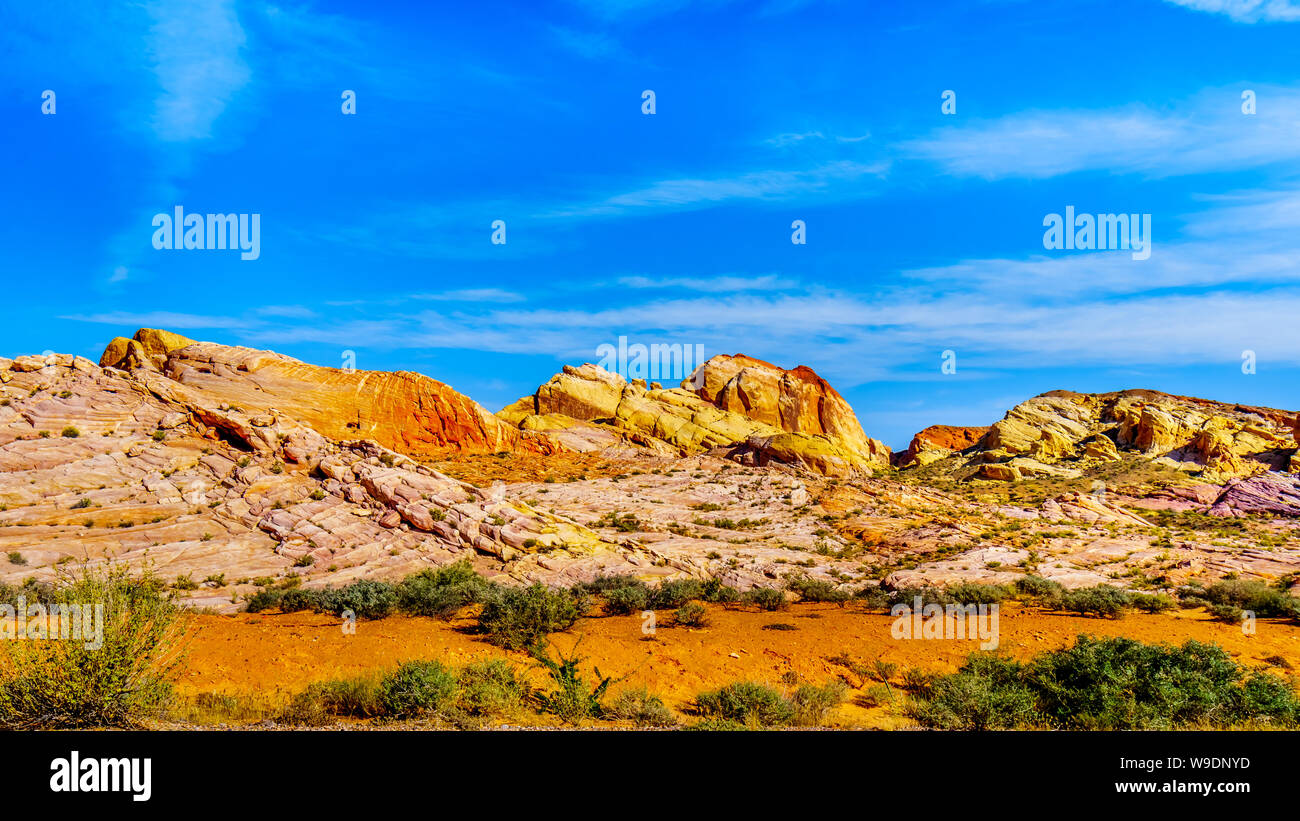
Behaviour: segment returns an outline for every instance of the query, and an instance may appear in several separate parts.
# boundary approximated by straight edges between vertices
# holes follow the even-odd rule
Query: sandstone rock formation
[[[806,368],[784,371],[746,357],[718,357],[681,388],[626,381],[590,365],[567,369],[497,416],[426,376],[323,369],[269,352],[206,343],[144,328],[109,345],[101,365],[67,354],[0,359],[0,582],[53,578],[79,563],[114,559],[151,565],[193,603],[228,611],[267,582],[322,586],[367,577],[390,578],[464,558],[497,580],[565,585],[616,572],[650,580],[714,577],[739,588],[784,586],[795,573],[850,591],[884,578],[897,585],[1011,581],[1031,571],[1071,586],[1147,578],[1150,587],[1170,588],[1191,578],[1278,578],[1300,567],[1300,478],[1275,471],[1293,459],[1295,414],[1143,392],[1097,395],[1053,393],[1024,402],[989,430],[934,427],[917,435],[911,455],[947,453],[926,472],[887,478],[871,475],[889,453],[865,437],[841,398]],[[1155,484],[1111,479],[1130,464],[1161,466]],[[1076,492],[1096,470],[1105,472],[1104,492]],[[960,487],[943,472],[995,481]],[[1205,514],[1237,518],[1217,528]],[[1001,483],[1041,477],[1051,481],[1008,486]]]
[[[972,447],[989,431],[989,426],[964,426],[932,425],[915,434],[907,449],[895,455],[895,463],[901,467],[922,466]]]
[[[756,360],[738,356],[713,358],[679,388],[648,387],[643,380],[628,381],[593,364],[566,366],[533,394],[502,409],[497,415],[525,431],[546,432],[565,447],[598,452],[634,444],[650,453],[686,455],[715,451],[748,465],[776,463],[831,476],[870,475],[874,469],[889,464],[889,450],[879,442],[866,437],[846,401],[807,367],[787,372]]]
[[[51,577],[65,561],[124,561],[133,566],[148,564],[167,579],[180,574],[198,586],[190,600],[222,609],[234,608],[234,597],[254,590],[253,579],[299,575],[312,584],[338,583],[369,575],[395,576],[467,556],[486,572],[523,580],[538,576],[540,555],[553,567],[546,579],[563,578],[567,561],[581,561],[596,568],[653,564],[638,546],[606,539],[578,523],[442,474],[366,438],[331,439],[315,428],[333,429],[310,403],[323,396],[358,396],[346,380],[330,380],[305,399],[291,395],[292,380],[314,371],[285,357],[198,342],[170,351],[161,372],[153,368],[159,350],[138,338],[111,346],[128,357],[138,344],[146,356],[134,371],[100,367],[86,359],[63,355],[0,361],[0,551],[23,559],[3,576]],[[440,427],[423,420],[417,429],[445,436],[436,442],[489,449],[519,437],[488,415],[484,421],[468,400],[438,396],[450,415]],[[408,379],[386,382],[360,373],[356,378],[395,392],[408,390]],[[497,428],[506,432],[497,440],[481,438]],[[417,452],[429,439],[407,438]],[[438,392],[427,385],[417,400]],[[383,406],[382,394],[365,407]],[[446,431],[466,436],[455,443]]]
[[[1010,470],[990,469],[990,462],[1016,465],[1019,475],[1078,473],[1128,456],[1162,464],[1216,483],[1269,471],[1288,469],[1297,444],[1292,431],[1296,416],[1287,411],[1221,403],[1145,390],[1090,395],[1056,390],[1020,403],[989,429],[969,453],[968,471],[982,478],[1015,479]]]
[[[426,376],[409,372],[380,372],[319,367],[268,351],[194,341],[163,331],[141,328],[133,340],[115,339],[101,359],[101,365],[158,372],[172,382],[198,389],[215,401],[208,403],[234,409],[220,411],[228,420],[280,414],[294,418],[327,438],[339,440],[366,438],[406,454],[433,454],[445,452],[486,453],[515,450],[551,452],[554,446],[544,437],[521,434],[469,398]],[[236,426],[235,420],[220,424],[213,412],[208,424]],[[142,379],[156,385],[167,385],[142,374]]]

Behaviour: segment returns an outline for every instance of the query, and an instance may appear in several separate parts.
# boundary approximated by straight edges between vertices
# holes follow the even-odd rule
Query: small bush
[[[707,623],[706,608],[698,602],[688,602],[675,611],[674,617],[676,624],[689,627],[702,627]]]
[[[665,581],[651,591],[649,605],[651,609],[673,609],[681,607],[693,599],[699,598],[703,588],[699,581],[691,579]]]
[[[265,611],[279,606],[281,600],[285,591],[270,589],[264,589],[258,591],[248,598],[245,608],[247,612],[254,613]]]
[[[437,661],[417,661],[406,663],[384,678],[379,685],[379,700],[388,716],[395,718],[410,718],[441,714],[445,715],[454,704],[457,692],[457,677],[453,671]]]
[[[379,619],[388,616],[397,608],[397,594],[393,584],[376,580],[362,579],[340,588],[326,588],[320,591],[318,609],[340,616],[350,610],[355,617],[362,619]]]
[[[185,617],[159,580],[149,574],[133,579],[125,567],[111,566],[101,571],[87,570],[59,590],[32,587],[34,593],[47,595],[60,606],[102,607],[102,637],[55,641],[0,641],[0,729],[45,729],[136,726],[144,719],[157,715],[168,701],[184,647]]]
[[[593,687],[581,676],[579,667],[583,660],[576,655],[576,645],[572,655],[567,657],[561,654],[558,660],[554,660],[539,646],[535,646],[532,652],[541,667],[546,670],[553,684],[553,689],[538,694],[537,701],[542,710],[553,714],[566,723],[577,724],[587,718],[600,718],[604,713],[603,698],[613,679],[602,675],[597,667],[593,669],[597,684]]]
[[[785,579],[786,588],[797,594],[803,602],[831,602],[839,604],[843,604],[851,598],[851,594],[847,591],[841,590],[826,580],[817,580],[805,575],[793,575]]]
[[[743,595],[742,599],[745,603],[754,604],[764,611],[774,611],[788,608],[789,604],[782,591],[771,588],[752,588]]]
[[[1300,616],[1300,601],[1289,595],[1286,591],[1259,581],[1234,579],[1219,581],[1200,592],[1199,598],[1210,605],[1225,605],[1252,611],[1259,617]]]
[[[842,681],[836,679],[819,686],[808,684],[798,687],[791,696],[790,701],[794,709],[793,724],[806,727],[825,726],[827,717],[843,702],[848,689]]]
[[[569,591],[552,591],[537,583],[527,588],[501,588],[486,601],[479,617],[479,630],[486,634],[489,642],[510,649],[519,649],[537,645],[547,634],[570,628],[584,612],[585,604]]]
[[[1164,594],[1151,594],[1131,593],[1129,597],[1130,603],[1136,609],[1149,613],[1157,613],[1166,612],[1175,608],[1177,604],[1173,598]]]
[[[935,678],[926,683],[925,697],[913,701],[907,712],[923,726],[940,729],[981,731],[986,730],[1012,729],[1029,724],[1034,720],[1035,693],[1021,681],[1022,669],[1019,663],[997,657],[972,654],[957,673]]]
[[[664,727],[676,725],[678,722],[672,711],[668,709],[659,696],[649,692],[645,687],[625,690],[617,695],[606,712],[608,718],[630,722],[639,727]]]
[[[604,591],[606,608],[609,613],[616,615],[625,615],[646,610],[650,600],[650,591],[646,585],[639,583],[615,588]]]
[[[1061,609],[1082,614],[1108,618],[1121,618],[1130,603],[1130,596],[1125,590],[1108,585],[1103,584],[1088,588],[1083,588],[1067,591],[1061,598]]]
[[[81,435],[79,431],[76,427],[71,426],[66,426],[61,433],[62,437],[67,438],[77,438]]]
[[[397,606],[403,612],[414,615],[448,618],[453,616],[462,608],[471,604],[484,602],[495,591],[495,585],[476,573],[467,559],[433,570],[425,570],[406,577],[397,587]]]
[[[957,673],[932,679],[927,690],[908,710],[924,726],[948,729],[996,729],[1033,726],[1089,730],[1143,730],[1200,727],[1270,726],[1293,727],[1300,718],[1300,699],[1287,682],[1269,673],[1245,671],[1221,647],[1190,640],[1180,647],[1152,645],[1125,638],[1096,639],[1081,635],[1072,647],[1044,653],[1025,665],[994,656],[971,655]]]
[[[278,601],[279,609],[285,613],[320,609],[320,594],[316,591],[299,588],[295,588],[283,592]]]
[[[971,604],[992,604],[1000,602],[1012,593],[1006,586],[964,582],[947,587],[947,594],[955,603],[964,605]]]
[[[502,658],[470,663],[461,670],[458,677],[457,707],[470,716],[508,716],[518,710],[529,695],[529,687],[518,674],[514,665]]]
[[[704,601],[719,603],[736,602],[741,600],[742,596],[740,592],[734,588],[724,584],[715,577],[711,577],[702,583],[699,598]]]
[[[19,551],[12,551],[7,554],[7,558],[10,564],[21,566],[27,564],[27,560]]]
[[[795,717],[795,710],[792,704],[773,688],[753,682],[742,681],[727,685],[715,691],[704,692],[697,695],[695,701],[695,710],[703,717],[723,720],[754,727],[782,726],[791,724]]]
[[[1060,583],[1034,575],[1027,575],[1016,580],[1014,586],[1017,594],[1028,599],[1048,600],[1050,602],[1058,601],[1065,591],[1064,587]]]

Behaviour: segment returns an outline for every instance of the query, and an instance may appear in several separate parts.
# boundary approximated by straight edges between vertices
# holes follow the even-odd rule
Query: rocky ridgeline
[[[706,453],[756,467],[774,464],[837,478],[868,477],[877,469],[889,465],[890,452],[883,444],[865,435],[850,406],[828,384],[807,367],[785,370],[753,358],[738,356],[714,356],[679,387],[669,388],[642,380],[626,380],[595,365],[569,366],[531,394],[506,407],[497,415],[524,431],[543,432],[565,446],[580,451],[622,456],[639,450],[646,454],[684,456]]]
[[[322,396],[292,397],[292,379],[310,381],[310,367],[282,357],[186,340],[144,330],[128,346],[115,342],[104,357],[128,369],[63,355],[0,361],[0,553],[19,553],[21,563],[0,563],[0,579],[49,578],[81,561],[124,560],[137,567],[147,562],[165,578],[186,577],[200,586],[189,595],[199,603],[229,610],[236,596],[254,591],[253,579],[299,575],[313,583],[340,583],[366,576],[394,577],[461,558],[472,558],[484,572],[525,581],[540,575],[529,553],[549,556],[548,581],[578,580],[582,574],[654,565],[657,560],[635,544],[606,539],[569,519],[505,499],[502,488],[478,488],[445,475],[366,438],[329,438],[310,425],[322,409],[299,410]],[[443,386],[450,423],[424,424],[421,414],[411,414],[405,433],[389,433],[419,452],[435,443],[475,451],[528,440]],[[354,419],[359,411],[346,401],[358,396],[362,422],[384,399],[359,389],[336,390],[336,410]],[[129,360],[112,356],[125,347]]]
[[[1216,484],[1300,468],[1294,431],[1297,417],[1294,412],[1221,403],[1142,390],[1092,395],[1057,390],[1020,403],[972,442],[970,434],[949,436],[947,442],[936,443],[935,431],[975,432],[981,429],[930,428],[917,435],[903,465],[919,467],[941,462],[946,471],[962,477],[1006,481],[1044,477],[1074,478],[1089,475],[1106,464],[1134,458]]]
[[[936,427],[921,432],[901,457],[902,476],[888,479],[890,451],[864,434],[848,404],[809,368],[786,370],[744,356],[716,357],[678,388],[625,380],[591,365],[568,368],[496,416],[445,385],[423,376],[320,368],[269,352],[197,341],[147,328],[108,346],[100,363],[65,355],[0,359],[0,556],[0,582],[50,578],[82,562],[115,559],[152,566],[196,603],[227,611],[262,584],[295,576],[311,588],[369,577],[390,579],[464,558],[497,580],[567,585],[603,574],[629,573],[646,580],[714,576],[740,589],[784,585],[801,575],[851,592],[880,578],[893,585],[1010,581],[1032,571],[1070,586],[1149,579],[1162,586],[1226,575],[1275,579],[1300,567],[1300,479],[1283,471],[1294,462],[1293,414],[1141,392],[1100,395],[1053,393],[1027,401],[989,429]],[[979,495],[1008,484],[977,480],[1074,477],[1124,462],[1155,464],[1183,481],[1109,488],[1104,493],[1052,490],[1031,500]],[[487,459],[509,482],[481,488],[448,474]],[[536,481],[539,460],[572,481]],[[509,480],[514,459],[531,481]],[[1235,529],[1205,524],[1242,516]],[[594,453],[605,465],[588,476]]]

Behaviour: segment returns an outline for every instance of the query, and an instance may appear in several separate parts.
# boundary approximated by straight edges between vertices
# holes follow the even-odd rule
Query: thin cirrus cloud
[[[680,290],[721,293],[728,293],[755,290],[783,290],[797,287],[799,283],[793,279],[785,278],[773,274],[751,277],[736,276],[700,277],[662,277],[632,276],[620,277],[617,281],[619,285],[635,289]]]
[[[1019,112],[969,125],[942,127],[919,139],[904,141],[896,147],[902,157],[936,163],[950,174],[994,180],[1008,178],[1039,179],[1083,171],[1103,170],[1114,173],[1134,173],[1156,177],[1251,168],[1300,160],[1300,143],[1294,136],[1300,129],[1300,92],[1293,88],[1243,85],[1209,90],[1164,112],[1138,105],[1112,109]],[[1256,92],[1257,115],[1243,114],[1241,93],[1248,88]]]
[[[1176,5],[1195,10],[1226,15],[1234,21],[1242,23],[1273,22],[1293,22],[1300,21],[1300,6],[1291,0],[1166,0]]]
[[[162,0],[146,5],[152,24],[145,44],[160,90],[155,102],[152,126],[157,136],[168,143],[210,138],[214,124],[236,93],[248,83],[252,73],[242,55],[246,37],[231,0],[197,0],[191,3]]]
[[[669,209],[684,210],[711,207],[733,201],[781,201],[808,194],[833,194],[837,186],[851,187],[854,196],[864,196],[861,187],[847,185],[871,178],[883,178],[889,167],[885,162],[864,163],[844,160],[820,164],[806,169],[751,172],[721,177],[664,179],[645,186],[586,203],[564,207],[543,215],[549,217],[614,216],[650,209]]]

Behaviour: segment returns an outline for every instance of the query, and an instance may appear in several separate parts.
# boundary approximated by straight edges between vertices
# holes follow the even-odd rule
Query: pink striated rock
[[[1215,515],[1226,516],[1256,513],[1289,516],[1300,516],[1300,477],[1272,472],[1229,483],[1209,511]]]

